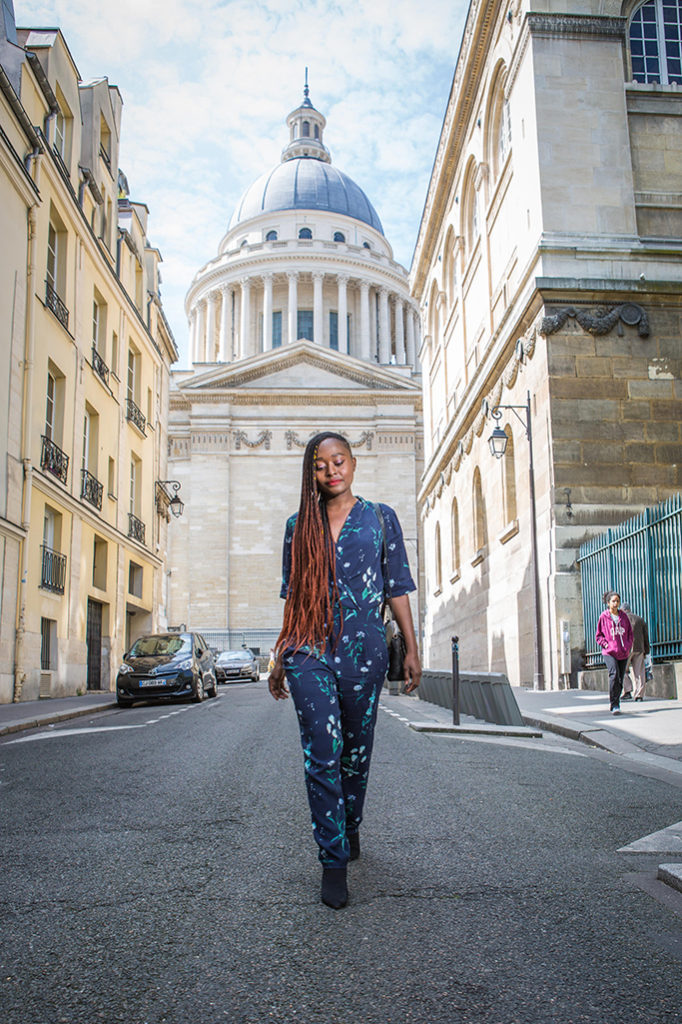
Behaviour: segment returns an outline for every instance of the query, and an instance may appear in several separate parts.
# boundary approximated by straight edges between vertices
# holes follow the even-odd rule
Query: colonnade
[[[270,272],[223,284],[210,291],[192,306],[189,319],[192,362],[197,363],[230,362],[294,342],[299,338],[299,311],[310,307],[300,305],[299,285],[303,285],[309,296],[312,283],[312,342],[331,348],[331,328],[325,322],[325,313],[336,312],[336,347],[339,352],[377,363],[416,366],[419,343],[419,316],[407,293],[398,293],[385,286],[339,273],[289,271],[278,275]],[[273,336],[273,313],[280,313],[278,337]],[[325,299],[324,285],[334,282],[335,293]],[[273,296],[275,282],[279,288],[278,310],[274,308]]]

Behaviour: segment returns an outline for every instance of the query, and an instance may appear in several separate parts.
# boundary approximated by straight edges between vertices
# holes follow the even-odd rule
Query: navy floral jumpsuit
[[[334,609],[334,643],[328,643],[324,651],[305,647],[294,654],[288,649],[283,650],[283,664],[299,721],[304,758],[305,778],[315,839],[319,847],[319,859],[325,867],[344,867],[349,859],[348,835],[360,829],[379,698],[387,667],[387,644],[381,611],[384,589],[382,566],[382,530],[373,504],[357,497],[336,541],[336,575],[343,616],[342,629],[338,605]],[[416,590],[411,576],[400,525],[393,509],[381,504],[386,533],[388,580],[386,590],[394,598]],[[283,549],[282,598],[286,597],[291,567],[291,548],[296,515],[287,520]]]

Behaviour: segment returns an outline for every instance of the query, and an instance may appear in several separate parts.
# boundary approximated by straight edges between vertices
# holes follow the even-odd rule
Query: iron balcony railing
[[[69,169],[62,155],[57,146],[54,143],[51,149],[58,167],[63,176],[70,182],[70,174]]]
[[[95,371],[103,382],[108,386],[109,384],[109,376],[110,372],[108,367],[93,343],[92,350],[92,365]]]
[[[64,453],[55,443],[46,436],[42,434],[41,468],[49,472],[62,481],[66,486],[68,474],[69,456]]]
[[[143,435],[146,435],[146,418],[131,397],[127,397],[127,419],[137,427]]]
[[[63,594],[65,589],[67,556],[42,544],[41,549],[42,556],[41,587],[56,593]]]
[[[100,156],[104,161],[106,165],[109,170],[111,169],[111,158],[108,153],[104,146],[100,142],[100,148],[99,150]]]
[[[68,330],[69,320],[69,311],[57,293],[50,281],[47,278],[45,282],[46,288],[46,305],[53,313],[65,329]]]
[[[597,646],[595,636],[598,618],[605,607],[603,600],[606,591],[615,590],[634,612],[647,621],[652,657],[656,661],[682,658],[682,494],[677,494],[666,501],[583,543],[580,548],[578,560],[581,572],[586,661],[586,668],[602,665],[602,652]]]
[[[81,469],[81,499],[87,501],[100,511],[102,506],[103,485],[91,474],[85,469]]]
[[[138,541],[143,544],[145,544],[145,524],[132,513],[129,513],[129,524],[128,535],[129,537]]]

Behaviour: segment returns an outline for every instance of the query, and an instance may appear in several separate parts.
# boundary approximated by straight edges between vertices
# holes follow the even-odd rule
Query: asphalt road
[[[350,867],[350,905],[337,913],[319,902],[319,868],[310,830],[294,709],[271,702],[263,683],[221,687],[219,698],[202,703],[116,710],[0,741],[1,868],[0,1021],[4,1024],[219,1024],[442,1024],[656,1023],[682,1021],[682,898],[654,880],[657,864],[676,858],[656,853],[618,853],[620,847],[682,819],[681,780],[649,778],[576,744],[558,739],[489,741],[415,733],[399,718],[381,710],[359,861]]]

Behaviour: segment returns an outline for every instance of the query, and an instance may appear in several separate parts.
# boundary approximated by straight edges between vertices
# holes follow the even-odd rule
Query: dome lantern
[[[282,162],[301,157],[313,158],[331,164],[331,157],[323,142],[323,132],[326,125],[326,119],[320,112],[315,109],[309,98],[308,71],[306,66],[305,74],[304,99],[300,106],[291,112],[286,119],[290,134],[290,140],[287,146],[283,149],[281,158]]]

